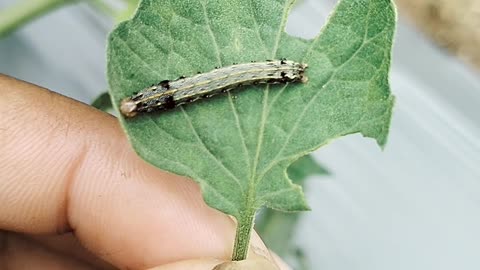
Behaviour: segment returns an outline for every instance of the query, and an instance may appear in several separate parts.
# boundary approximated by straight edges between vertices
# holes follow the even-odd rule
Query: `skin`
[[[140,159],[133,151],[115,118],[84,104],[31,84],[0,75],[0,269],[148,269],[171,270],[178,269],[209,270],[228,260],[231,253],[236,223],[231,218],[209,207],[203,202],[199,188],[193,181],[157,169]],[[270,254],[256,234],[252,241],[248,263],[236,264],[234,269],[288,269],[281,261]]]

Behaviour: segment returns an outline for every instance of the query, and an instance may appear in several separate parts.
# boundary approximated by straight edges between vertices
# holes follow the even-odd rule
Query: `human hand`
[[[210,208],[203,202],[198,185],[192,181],[160,170],[148,164],[138,157],[131,148],[117,120],[112,116],[70,99],[33,85],[0,75],[0,231],[0,266],[6,265],[8,269],[153,269],[163,270],[186,269],[209,270],[230,258],[235,229],[235,225],[232,219],[220,212]],[[249,260],[242,262],[244,268],[229,268],[224,265],[216,269],[275,269],[274,264],[280,265],[278,269],[287,269],[283,263],[271,256],[257,235],[253,235]]]

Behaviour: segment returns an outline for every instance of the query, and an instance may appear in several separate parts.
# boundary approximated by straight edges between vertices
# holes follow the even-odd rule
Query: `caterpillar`
[[[247,85],[268,84],[275,84],[295,82],[300,82],[304,83],[308,80],[304,73],[308,65],[284,59],[279,60],[270,60],[263,62],[242,63],[215,69],[209,72],[199,74],[189,77],[181,77],[176,80],[164,80],[159,83],[146,88],[135,94],[122,100],[120,106],[120,111],[122,115],[128,118],[134,117],[140,113],[171,109],[181,105],[205,98],[243,86]]]

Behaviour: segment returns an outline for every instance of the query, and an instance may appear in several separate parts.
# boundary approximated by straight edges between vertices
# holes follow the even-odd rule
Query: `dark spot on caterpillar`
[[[280,62],[282,65],[285,64],[287,64],[286,59],[287,58],[282,58]]]
[[[202,72],[198,71],[197,74],[202,74]]]
[[[286,72],[282,71],[280,74],[282,78],[282,79],[286,79],[287,78],[286,74],[287,76]]]
[[[238,65],[238,63],[234,62],[233,65]]]
[[[181,76],[177,79],[185,79],[186,77],[182,75],[183,76]]]
[[[219,69],[218,65],[217,67],[216,65],[215,69]]]
[[[176,103],[172,95],[169,95],[165,97],[163,101],[164,105],[165,110],[166,109],[170,109],[175,108],[176,104]]]
[[[280,79],[274,78],[272,78],[265,81],[269,84],[276,84],[284,82],[286,82],[286,80],[282,78]]]
[[[162,88],[169,89],[170,89],[170,84],[169,80],[164,80],[159,83],[159,84]]]

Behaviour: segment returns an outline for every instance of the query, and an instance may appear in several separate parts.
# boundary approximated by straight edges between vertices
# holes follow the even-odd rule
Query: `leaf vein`
[[[225,166],[222,161],[211,152],[200,137],[197,131],[192,122],[190,117],[184,109],[183,107],[180,107],[181,110],[190,127],[198,141],[202,146],[205,151],[207,152],[210,157],[212,157],[215,162],[223,169],[238,185],[243,195],[245,192],[242,185],[241,184],[240,180],[232,173],[232,171]]]
[[[267,111],[269,107],[268,101],[269,97],[269,93],[270,87],[267,85],[264,92],[263,105],[260,126],[259,133],[257,141],[256,155],[255,156],[251,179],[253,187],[257,186],[256,182],[258,181],[257,174],[257,168],[260,156],[261,148],[263,143],[263,139],[265,130],[265,126],[267,121],[268,116]],[[284,4],[284,8],[281,21],[274,44],[274,47],[272,53],[272,58],[275,58],[277,52],[281,37],[285,27],[290,8],[296,0],[287,0]]]
[[[265,198],[278,196],[278,195],[292,190],[294,188],[291,187],[287,188],[274,191],[276,192],[271,192],[264,195],[257,199],[260,200],[266,200]]]
[[[272,53],[272,58],[275,58],[278,50],[279,45],[287,20],[291,6],[295,3],[296,0],[286,0],[284,4],[284,9],[282,14],[282,18],[280,23],[276,38],[275,37],[274,47]]]
[[[211,186],[207,181],[200,177],[196,174],[194,172],[190,167],[178,161],[172,161],[174,160],[164,158],[165,161],[174,164],[179,167],[183,167],[185,171],[188,171],[186,175],[192,178],[201,185],[203,185],[207,186],[225,202],[233,208],[231,209],[237,209],[237,208],[234,203],[230,201],[227,197]],[[235,210],[235,214],[238,215],[238,210]]]
[[[314,102],[319,95],[321,91],[317,91],[314,96],[310,99],[304,107],[299,115],[298,120],[294,123],[292,128],[288,134],[287,139],[286,137],[285,142],[277,153],[277,155],[271,160],[273,160],[270,164],[265,167],[267,168],[259,174],[258,181],[256,184],[258,186],[259,182],[263,180],[263,176],[278,163],[276,160],[282,153],[290,140],[293,134],[297,129],[301,120],[304,116],[307,111]],[[324,85],[325,88],[335,77],[338,71],[355,57],[368,42],[372,40],[381,34],[383,30],[377,34],[373,37],[367,40],[366,39],[368,32],[368,18],[366,21],[367,24],[365,28],[364,40],[361,45],[356,50],[348,59],[339,66],[336,69],[329,78]],[[370,11],[370,7],[371,3],[369,3],[369,13]],[[308,53],[312,50],[310,50],[306,53]]]
[[[233,115],[234,115],[237,128],[238,128],[239,134],[240,137],[242,142],[245,158],[245,163],[246,163],[248,167],[248,171],[252,170],[251,169],[251,165],[249,161],[249,157],[250,157],[249,151],[245,141],[243,129],[242,130],[241,125],[237,109],[236,108],[234,102],[233,104],[233,99],[230,91],[228,91],[228,94],[229,102],[231,106]]]
[[[252,11],[253,5],[254,4],[250,4],[251,9],[250,10],[251,14],[252,12],[252,16],[256,29],[256,31],[257,35],[263,46],[263,51],[266,53],[264,54],[268,54],[268,51],[265,42],[261,36],[259,24],[255,15],[255,13],[253,9]],[[249,2],[255,2],[258,0],[252,0]]]
[[[215,48],[216,55],[217,59],[219,65],[223,65],[222,64],[220,53],[220,50],[218,44],[218,43],[214,34],[211,27],[211,23],[207,13],[206,7],[204,2],[202,0],[201,3],[203,10],[203,14],[205,19],[207,30],[212,39],[213,43],[213,45]]]
[[[130,44],[124,40],[120,38],[117,40],[120,40],[126,47],[129,50],[138,58],[143,65],[144,65],[151,71],[155,74],[159,76],[160,74],[147,63],[137,52],[130,47]]]
[[[145,118],[152,122],[155,127],[159,130],[161,130],[161,131],[172,139],[176,141],[188,144],[192,144],[193,143],[186,140],[181,139],[176,136],[168,131],[168,130],[161,127],[152,117],[149,116]]]

